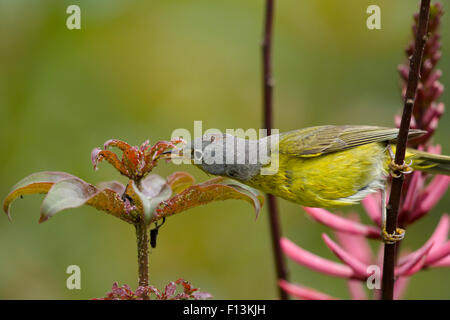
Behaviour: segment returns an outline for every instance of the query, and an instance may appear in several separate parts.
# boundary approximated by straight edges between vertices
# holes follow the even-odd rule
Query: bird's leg
[[[387,147],[391,160],[389,164],[389,169],[390,167],[392,177],[397,178],[398,178],[403,174],[407,174],[411,173],[413,170],[411,167],[412,161],[411,159],[409,163],[405,163],[405,161],[404,160],[402,165],[399,165],[395,163],[395,155],[390,145],[389,142]]]
[[[381,192],[382,192],[381,197],[382,197],[381,201],[382,219],[381,227],[382,229],[381,236],[384,242],[388,244],[393,244],[398,241],[400,241],[404,238],[405,234],[405,230],[401,228],[396,228],[395,232],[391,234],[388,233],[386,229],[387,212],[386,201],[386,185],[385,185]]]

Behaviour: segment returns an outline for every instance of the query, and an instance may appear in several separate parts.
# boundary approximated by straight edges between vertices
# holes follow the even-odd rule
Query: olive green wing
[[[373,126],[329,126],[320,126],[297,130],[292,131],[280,134],[279,152],[283,154],[287,154],[305,157],[312,157],[324,154],[343,150],[371,143],[389,141],[396,141],[399,129],[395,128],[388,128]],[[419,130],[409,130],[409,139],[417,137],[425,133],[425,131]]]

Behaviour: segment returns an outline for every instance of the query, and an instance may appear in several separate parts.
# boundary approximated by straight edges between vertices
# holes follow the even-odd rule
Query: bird
[[[188,157],[190,162],[208,174],[230,178],[258,190],[307,207],[334,208],[358,203],[368,195],[382,190],[382,237],[385,242],[392,243],[403,239],[405,230],[398,228],[392,235],[386,232],[386,187],[389,174],[406,173],[418,170],[435,174],[450,175],[450,157],[407,148],[404,165],[396,165],[394,161],[395,145],[399,129],[375,126],[353,125],[324,125],[295,130],[253,140],[222,133],[209,133],[195,139],[185,146],[184,151],[178,151],[175,155]],[[427,132],[411,128],[408,133],[408,139],[416,138]],[[266,152],[266,156],[261,158],[262,150]]]

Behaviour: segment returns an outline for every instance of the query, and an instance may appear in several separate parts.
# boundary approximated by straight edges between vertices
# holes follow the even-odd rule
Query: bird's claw
[[[405,163],[405,160],[402,165],[396,164],[394,160],[391,160],[389,167],[391,171],[391,175],[395,178],[399,178],[400,176],[404,174],[408,174],[413,172],[413,169],[411,168],[412,160],[408,163]],[[396,173],[398,172],[399,174]]]
[[[387,232],[385,228],[383,228],[381,236],[382,236],[383,241],[387,244],[393,244],[404,239],[405,235],[405,230],[401,228],[397,228],[394,233],[390,234]]]

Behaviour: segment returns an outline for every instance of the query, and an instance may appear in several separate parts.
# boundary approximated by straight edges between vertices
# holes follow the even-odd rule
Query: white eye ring
[[[198,149],[194,149],[194,160],[201,161],[203,157],[203,153],[202,150]]]

